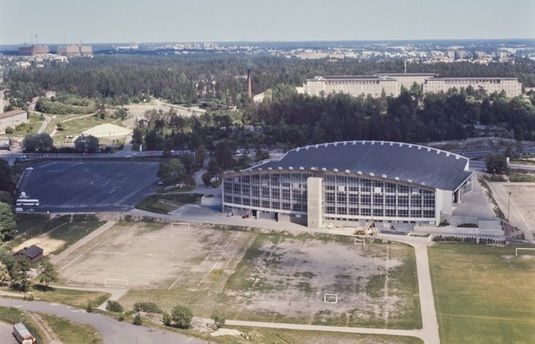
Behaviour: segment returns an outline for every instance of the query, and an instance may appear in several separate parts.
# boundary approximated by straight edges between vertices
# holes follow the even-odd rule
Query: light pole
[[[509,192],[508,195],[508,208],[507,219],[508,223],[510,219],[510,200],[511,196],[510,198],[512,192]]]

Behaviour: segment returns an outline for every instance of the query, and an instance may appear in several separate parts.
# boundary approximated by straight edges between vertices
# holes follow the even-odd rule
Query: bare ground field
[[[46,256],[55,251],[61,248],[65,243],[65,241],[51,238],[46,234],[38,237],[32,238],[23,242],[23,243],[12,249],[12,252],[16,252],[26,247],[30,247],[32,245],[36,245],[43,249],[43,254]]]
[[[492,191],[493,196],[502,212],[512,225],[519,228],[524,231],[526,240],[535,240],[535,183],[522,183],[500,182],[488,182],[489,186]]]
[[[286,321],[343,326],[352,326],[403,327],[414,321],[419,313],[418,301],[415,296],[417,288],[415,275],[413,248],[401,244],[387,243],[355,244],[351,238],[336,237],[318,238],[297,238],[273,235],[258,237],[234,275],[230,279],[226,286],[225,293],[229,300],[226,304],[226,311],[232,319],[244,318],[257,320]]]
[[[139,119],[145,118],[145,112],[152,110],[167,112],[172,109],[177,112],[178,115],[183,116],[190,116],[194,114],[201,114],[205,112],[205,110],[193,107],[192,108],[188,108],[163,102],[157,99],[152,99],[149,103],[131,104],[125,106],[136,121]]]
[[[64,258],[58,266],[63,284],[72,286],[129,287],[128,292],[119,300],[128,310],[138,301],[154,302],[167,311],[179,303],[192,308],[196,316],[210,317],[216,313],[232,319],[323,324],[328,325],[398,328],[421,328],[414,253],[412,248],[403,244],[383,243],[354,244],[353,239],[338,237],[291,237],[279,233],[275,234],[214,229],[209,226],[186,226],[152,223],[121,222]]]

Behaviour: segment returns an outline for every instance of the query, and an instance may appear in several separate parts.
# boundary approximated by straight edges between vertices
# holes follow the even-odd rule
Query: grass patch
[[[535,280],[535,259],[527,256],[514,257],[514,247],[497,247],[454,244],[440,244],[430,249],[430,265],[441,339],[442,343],[533,343],[535,339],[535,294],[531,283]]]
[[[175,193],[170,194],[154,194],[149,196],[139,203],[136,207],[138,209],[144,210],[152,212],[166,214],[186,204],[199,204],[202,194],[193,194]]]
[[[535,175],[533,174],[512,173],[511,173],[508,177],[510,182],[515,182],[534,183],[535,181]]]
[[[54,288],[52,290],[44,291],[38,289],[40,288],[35,288],[33,292],[34,298],[44,301],[69,305],[74,307],[85,308],[89,302],[95,307],[100,305],[106,301],[111,295],[110,293],[91,291],[76,290],[72,289]]]
[[[83,238],[101,226],[104,222],[99,220],[96,216],[90,215],[78,214],[80,215],[66,216],[61,217],[68,217],[69,221],[60,225],[49,232],[49,237],[58,240],[63,240],[66,244],[51,254],[58,254],[79,240]]]
[[[37,343],[42,343],[42,338],[44,338],[43,334],[38,330],[37,326],[32,323],[30,319],[24,312],[19,309],[10,307],[6,307],[0,306],[0,321],[12,324],[23,323],[33,336],[37,339]]]
[[[96,329],[88,325],[80,324],[72,322],[65,318],[46,314],[40,314],[41,318],[46,321],[56,336],[64,343],[82,343],[95,344],[104,343],[100,335]]]

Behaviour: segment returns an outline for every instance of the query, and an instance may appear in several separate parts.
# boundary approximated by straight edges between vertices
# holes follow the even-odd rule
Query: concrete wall
[[[311,177],[307,179],[307,226],[310,228],[321,228],[323,225],[323,178],[315,177]]]

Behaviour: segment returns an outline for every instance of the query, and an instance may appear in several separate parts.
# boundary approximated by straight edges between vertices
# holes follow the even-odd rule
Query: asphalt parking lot
[[[19,184],[19,190],[24,192],[32,198],[37,198],[40,202],[40,206],[33,211],[68,212],[128,211],[133,208],[137,203],[156,189],[158,185],[157,171],[159,167],[159,162],[129,161],[111,161],[47,161],[31,165],[31,168],[27,168]]]

